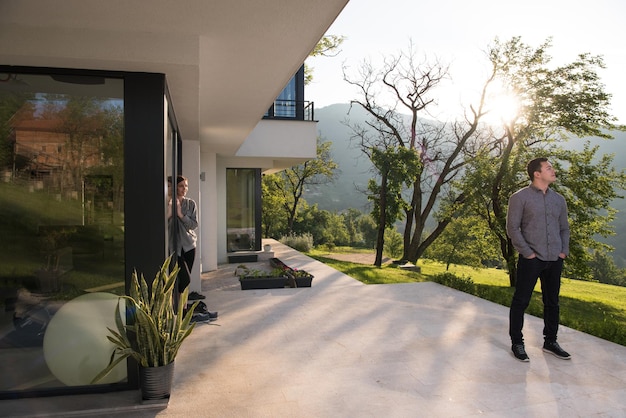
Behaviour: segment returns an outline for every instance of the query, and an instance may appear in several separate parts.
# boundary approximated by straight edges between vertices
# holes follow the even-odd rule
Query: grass
[[[334,246],[331,251],[334,254],[372,254],[373,249],[367,248],[348,247],[342,246]],[[328,254],[328,251],[314,249],[312,252],[314,254],[324,254],[324,253]]]
[[[414,282],[422,282],[427,281],[422,274],[414,272],[406,271],[386,265],[379,269],[371,265],[368,265],[336,260],[335,259],[319,255],[314,251],[306,254],[362,282],[366,284],[388,284]]]
[[[45,190],[30,190],[27,185],[22,185],[0,182],[0,255],[0,290],[8,294],[22,288],[35,292],[40,290],[37,271],[47,266],[47,258],[59,248],[72,247],[71,260],[72,267],[60,277],[62,285],[58,291],[46,296],[60,300],[69,300],[84,293],[86,289],[101,289],[118,294],[124,294],[123,231],[120,221],[114,224],[84,226],[82,203],[79,199],[61,199]],[[6,298],[0,298],[0,309],[2,309]]]
[[[366,284],[386,284],[435,281],[505,306],[510,306],[513,290],[509,285],[508,275],[506,271],[492,268],[477,269],[465,266],[452,265],[448,271],[442,263],[421,260],[417,263],[422,272],[405,271],[391,264],[384,265],[380,268],[370,265],[339,261],[329,257],[329,252],[320,250],[312,250],[308,255]],[[561,314],[561,324],[618,344],[626,346],[626,287],[574,280],[563,277],[560,296]],[[541,299],[540,284],[538,283],[527,313],[539,317],[543,317],[543,305]],[[350,253],[349,249],[341,248],[338,253]]]

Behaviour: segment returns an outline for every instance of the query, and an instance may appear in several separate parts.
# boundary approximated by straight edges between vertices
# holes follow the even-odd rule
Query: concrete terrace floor
[[[202,286],[210,310],[219,310],[219,320],[210,324],[199,324],[183,346],[176,361],[171,398],[168,405],[141,405],[137,391],[100,395],[88,395],[0,402],[0,416],[187,417],[626,417],[626,347],[561,326],[558,342],[573,355],[569,362],[541,352],[543,320],[527,315],[525,327],[526,345],[531,361],[525,364],[512,358],[508,334],[508,308],[434,283],[366,285],[275,241],[270,241],[276,256],[291,267],[307,270],[315,276],[311,288],[255,290],[242,291],[234,274],[236,264],[224,265],[217,270],[203,275]],[[256,263],[243,263],[253,268]]]

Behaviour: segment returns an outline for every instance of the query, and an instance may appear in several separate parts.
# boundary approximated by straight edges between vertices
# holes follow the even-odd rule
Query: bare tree
[[[420,155],[421,169],[408,192],[408,202],[404,235],[404,258],[415,263],[428,247],[444,230],[450,221],[455,207],[464,201],[465,195],[450,187],[451,182],[459,176],[479,141],[478,125],[483,114],[484,91],[478,106],[471,109],[471,113],[463,123],[436,123],[427,121],[427,108],[435,102],[433,91],[448,77],[448,68],[438,60],[430,64],[426,58],[418,62],[412,43],[407,52],[385,59],[382,69],[376,69],[367,61],[363,63],[356,78],[349,77],[344,68],[344,80],[359,89],[359,98],[350,102],[360,106],[372,117],[366,122],[367,127],[351,125],[354,136],[360,143],[362,150],[373,147],[384,148],[388,144],[413,150]],[[427,232],[427,221],[436,214],[437,204],[445,196],[448,203],[446,210],[439,212],[435,228]]]

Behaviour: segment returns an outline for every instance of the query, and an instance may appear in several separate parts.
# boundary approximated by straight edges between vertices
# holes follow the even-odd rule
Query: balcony
[[[309,101],[305,101],[287,100],[277,99],[263,117],[263,119],[295,120],[300,121],[314,121],[314,103]]]

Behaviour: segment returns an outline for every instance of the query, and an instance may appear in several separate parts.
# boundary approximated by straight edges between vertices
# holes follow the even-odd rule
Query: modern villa
[[[200,290],[200,273],[214,270],[234,254],[246,254],[261,250],[261,177],[316,157],[317,135],[313,98],[305,98],[303,62],[349,1],[209,0],[172,1],[4,0],[0,3],[0,342],[0,399],[129,390],[138,388],[137,369],[125,364],[106,381],[91,385],[94,369],[90,356],[100,349],[87,337],[95,324],[108,321],[111,311],[98,309],[102,294],[126,294],[134,270],[152,278],[167,256],[167,177],[181,174],[189,179],[188,196],[197,202],[199,223],[196,261],[191,272],[191,290]]]

